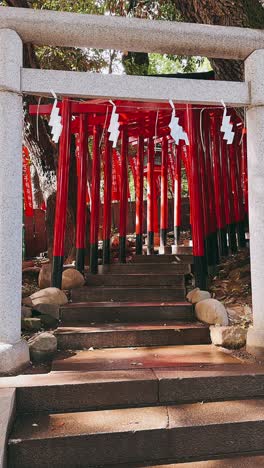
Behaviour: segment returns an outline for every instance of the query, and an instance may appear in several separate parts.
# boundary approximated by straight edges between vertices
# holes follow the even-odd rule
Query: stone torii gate
[[[247,107],[250,244],[254,326],[248,332],[247,346],[249,351],[264,358],[264,311],[262,290],[264,286],[264,249],[263,245],[264,223],[264,31],[249,29],[101,16],[85,15],[38,10],[0,7],[0,242],[0,373],[13,372],[30,360],[27,344],[21,338],[21,275],[22,243],[22,94],[49,96],[52,88],[58,95],[85,98],[123,99],[166,102],[170,99],[179,103],[220,105],[222,99],[227,106]],[[72,72],[29,69],[23,68],[22,45],[29,42],[40,45],[75,47],[111,48],[134,51],[208,56],[213,58],[236,59],[245,61],[245,82],[235,82],[171,79],[151,77],[102,75]]]

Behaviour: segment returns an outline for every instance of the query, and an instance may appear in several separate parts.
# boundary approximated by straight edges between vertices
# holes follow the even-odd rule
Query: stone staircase
[[[194,321],[193,306],[186,302],[185,275],[190,272],[190,263],[193,257],[184,253],[180,256],[136,256],[134,263],[122,264],[114,264],[102,267],[99,275],[87,274],[86,279],[87,283],[85,287],[72,291],[72,303],[62,308],[62,324],[56,332],[59,348],[65,350],[69,349],[110,348],[136,346],[159,346],[201,344],[210,343],[208,327]]]
[[[260,365],[246,364],[227,353],[218,350],[209,344],[209,328],[194,321],[192,306],[184,301],[185,293],[184,274],[189,272],[191,257],[187,253],[177,256],[138,257],[132,264],[101,267],[101,274],[95,276],[87,275],[87,286],[72,292],[73,302],[61,308],[61,324],[56,333],[61,351],[53,362],[51,373],[41,375],[26,375],[1,379],[0,387],[16,387],[16,408],[17,416],[9,437],[8,462],[11,468],[60,467],[151,467],[204,468],[221,467],[236,468],[264,466],[264,377],[264,369]]]

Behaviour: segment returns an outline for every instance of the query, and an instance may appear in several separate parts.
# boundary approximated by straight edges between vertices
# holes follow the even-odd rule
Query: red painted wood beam
[[[127,221],[128,199],[128,136],[127,127],[123,126],[121,130],[121,169],[120,173],[121,175],[120,198],[120,210],[119,233],[119,259],[121,263],[126,263],[126,237]]]
[[[104,158],[104,198],[103,221],[103,264],[110,264],[110,254],[111,248],[110,244],[111,232],[111,214],[112,192],[112,144],[109,140],[109,135],[106,131],[105,141]]]
[[[147,173],[147,250],[148,254],[152,254],[154,251],[154,161],[155,155],[154,142],[153,138],[148,138],[148,150]]]
[[[222,135],[220,132],[220,122],[217,118],[214,112],[210,112],[210,131],[211,147],[213,166],[213,177],[214,183],[215,201],[215,205],[217,225],[218,238],[219,252],[220,256],[228,256],[227,236],[227,232],[225,218],[224,208],[223,191],[221,175],[220,147],[220,139],[222,139]]]
[[[77,180],[77,203],[76,226],[76,269],[83,273],[85,264],[85,254],[86,232],[86,205],[87,183],[87,170],[88,148],[88,124],[87,126],[88,115],[82,114],[79,120],[80,124],[79,129],[79,146]]]
[[[165,247],[167,242],[168,220],[168,141],[165,136],[162,140],[162,148],[161,171],[161,195],[160,218],[160,243],[161,247]]]
[[[203,130],[204,128],[203,136],[205,148],[205,164],[206,178],[208,198],[208,210],[209,222],[208,224],[209,234],[207,242],[207,258],[208,266],[213,266],[219,263],[218,239],[217,234],[217,228],[215,206],[215,201],[214,184],[213,177],[212,158],[211,151],[210,128],[210,118],[209,111],[205,110],[203,113]]]
[[[174,241],[175,245],[179,244],[180,239],[181,219],[181,166],[182,152],[187,148],[182,145],[174,150],[175,154],[175,162],[174,185]]]
[[[98,242],[99,220],[100,198],[100,146],[99,148],[100,140],[100,136],[101,132],[99,126],[94,126],[93,133],[93,149],[92,172],[92,178],[91,201],[90,230],[90,272],[94,274],[98,273]]]
[[[62,102],[62,133],[60,138],[57,177],[56,211],[55,212],[54,237],[53,252],[53,261],[52,284],[54,287],[61,288],[62,276],[64,257],[64,245],[66,224],[68,195],[69,174],[70,162],[70,145],[71,135],[70,131],[71,113],[71,103],[68,98],[64,98]]]
[[[144,138],[141,134],[138,138],[137,157],[136,185],[136,254],[142,254],[143,218],[143,204],[144,182]]]
[[[187,148],[190,161],[190,181],[191,185],[190,196],[192,230],[194,267],[196,286],[203,289],[206,288],[207,278],[204,243],[203,216],[202,204],[201,183],[199,174],[198,159],[198,154],[196,146],[197,139],[197,135],[194,112],[191,106],[187,105],[185,128],[187,129],[190,144]]]

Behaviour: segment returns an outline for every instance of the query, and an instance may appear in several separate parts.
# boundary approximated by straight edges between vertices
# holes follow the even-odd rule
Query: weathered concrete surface
[[[6,375],[15,373],[22,369],[26,367],[29,362],[29,348],[27,343],[24,339],[20,339],[15,343],[9,344],[11,343],[0,343],[0,375]]]
[[[127,406],[146,406],[154,404],[195,402],[252,398],[263,397],[264,373],[263,366],[242,363],[238,359],[236,363],[227,362],[223,364],[200,365],[199,363],[183,367],[144,369],[133,366],[126,370],[101,370],[86,372],[79,371],[59,372],[52,372],[47,374],[29,375],[22,375],[15,377],[8,377],[0,379],[0,388],[16,387],[16,407],[18,413],[26,413],[46,411],[62,412],[95,409],[115,408]],[[164,366],[164,360],[159,363]]]
[[[184,302],[172,302],[168,303],[160,302],[128,302],[124,303],[120,302],[86,302],[82,303],[70,303],[60,308],[60,315],[61,319],[64,323],[71,322],[87,324],[93,322],[99,323],[104,322],[112,323],[139,322],[147,322],[164,321],[165,324],[168,320],[173,320],[190,322],[194,320],[194,312],[191,304]]]
[[[247,350],[261,358],[264,358],[264,318],[263,307],[264,261],[263,236],[264,228],[264,194],[263,190],[264,182],[264,160],[263,156],[264,138],[264,50],[260,50],[253,53],[245,62],[245,74],[246,80],[250,81],[252,101],[252,106],[247,111],[248,182],[249,190],[249,219],[250,241],[251,273],[252,294],[253,328],[249,329],[247,337]]]
[[[222,455],[227,457],[234,453],[245,454],[252,452],[263,452],[264,448],[263,434],[264,430],[264,399],[251,400],[228,401],[188,404],[173,406],[160,406],[58,414],[26,415],[18,418],[9,440],[9,453],[11,466],[15,468],[44,466],[48,459],[51,466],[69,466],[69,460],[75,460],[78,453],[78,467],[123,463],[168,460],[183,461],[190,458],[197,460]]]
[[[0,391],[0,468],[6,468],[7,464],[6,453],[7,439],[10,431],[14,416],[15,410],[15,388],[9,387],[11,388],[1,388]]]
[[[17,403],[17,410],[19,413],[24,412],[28,413],[34,411],[76,411],[85,409],[114,407],[140,405],[158,403],[158,379],[150,369],[132,369],[128,370],[124,370],[85,372],[52,372],[48,374],[34,375],[23,375],[16,377],[3,378],[0,382],[0,387],[17,387],[16,399]]]
[[[58,348],[61,350],[74,350],[89,349],[90,347],[99,348],[110,348],[136,346],[158,346],[181,345],[206,344],[210,342],[209,327],[196,322],[192,323],[180,323],[171,321],[167,324],[163,322],[137,323],[96,324],[87,326],[79,324],[62,324],[55,332],[58,342]]]
[[[127,50],[139,52],[154,52],[163,54],[168,53],[175,55],[198,55],[210,57],[230,59],[244,59],[256,49],[264,48],[264,31],[243,28],[182,23],[181,22],[155,21],[131,18],[124,18],[113,16],[102,16],[78,14],[43,10],[35,10],[19,8],[10,8],[0,7],[0,21],[2,27],[13,29],[17,31],[24,42],[32,42],[39,45],[47,45],[77,47],[86,47],[108,49]]]
[[[230,355],[219,350],[214,345],[176,345],[178,346],[160,347],[122,348],[79,351],[73,351],[69,353],[62,352],[58,354],[52,365],[52,371],[89,371],[100,370],[100,371],[137,368],[142,369],[146,368],[177,367],[192,367],[198,365],[202,367],[213,365],[221,366],[223,365],[238,364],[239,361]]]
[[[249,104],[250,100],[248,84],[243,82],[236,82],[214,81],[171,78],[167,78],[120,75],[106,75],[95,73],[90,73],[67,71],[50,70],[22,69],[22,89],[27,94],[51,96],[51,88],[59,95],[83,98],[117,99],[168,102],[168,99],[183,103],[204,104],[219,104],[223,99],[226,105],[235,106],[243,106]]]
[[[240,326],[210,326],[210,335],[212,343],[217,346],[222,346],[222,347],[234,349],[243,347],[246,343],[247,329]]]
[[[163,465],[148,465],[148,468],[263,468],[264,464],[264,456],[251,455],[253,456],[242,456],[230,458],[218,459],[219,460],[214,459],[206,461],[199,461],[175,464]],[[131,468],[145,468],[142,466],[136,465],[132,466],[131,464]],[[119,468],[125,468],[120,466]],[[125,467],[130,468],[129,464],[129,467]]]
[[[0,91],[0,113],[1,117],[0,134],[0,248],[0,283],[1,287],[0,302],[0,373],[7,373],[17,370],[19,366],[26,363],[29,359],[29,355],[25,341],[21,341],[21,305],[22,237],[22,126],[23,119],[22,108],[22,98],[20,94],[20,71],[22,64],[22,42],[16,32],[5,29],[0,29]],[[12,92],[2,90],[11,88]]]

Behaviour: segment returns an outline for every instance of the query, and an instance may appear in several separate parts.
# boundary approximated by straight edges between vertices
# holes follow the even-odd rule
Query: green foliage
[[[212,70],[208,59],[199,57],[175,56],[168,54],[164,55],[156,54],[149,54],[149,68],[148,75],[163,74],[190,73],[200,71],[207,71]]]
[[[36,55],[38,59],[40,68],[47,69],[56,69],[89,72],[106,72],[111,73],[116,70],[119,74],[122,70],[122,65],[126,74],[137,75],[146,75],[165,74],[181,72],[190,72],[197,71],[204,67],[205,59],[193,57],[183,57],[168,55],[151,54],[131,52],[107,51],[91,49],[69,48],[65,48],[45,46],[46,47],[35,47]],[[180,17],[177,11],[173,0],[87,0],[28,0],[29,6],[36,9],[42,9],[80,13],[87,14],[129,16],[144,18],[172,21],[180,21]],[[6,1],[0,0],[0,4],[4,5]],[[208,60],[205,69],[209,69]]]
[[[40,67],[44,69],[53,69],[88,72],[86,71],[94,72],[98,72],[108,65],[107,61],[102,52],[98,50],[90,49],[85,52],[78,48],[65,48],[45,46],[46,47],[35,47],[35,51],[39,61]]]
[[[255,2],[251,0],[242,0],[243,5],[246,13],[245,17],[247,18],[247,23],[243,25],[246,27],[256,28],[263,29],[264,27],[264,14],[263,1]]]
[[[43,0],[34,0],[29,2],[33,8],[38,9],[42,9],[60,11],[64,11],[77,13],[92,14],[105,14],[105,6],[107,2],[103,0]]]

